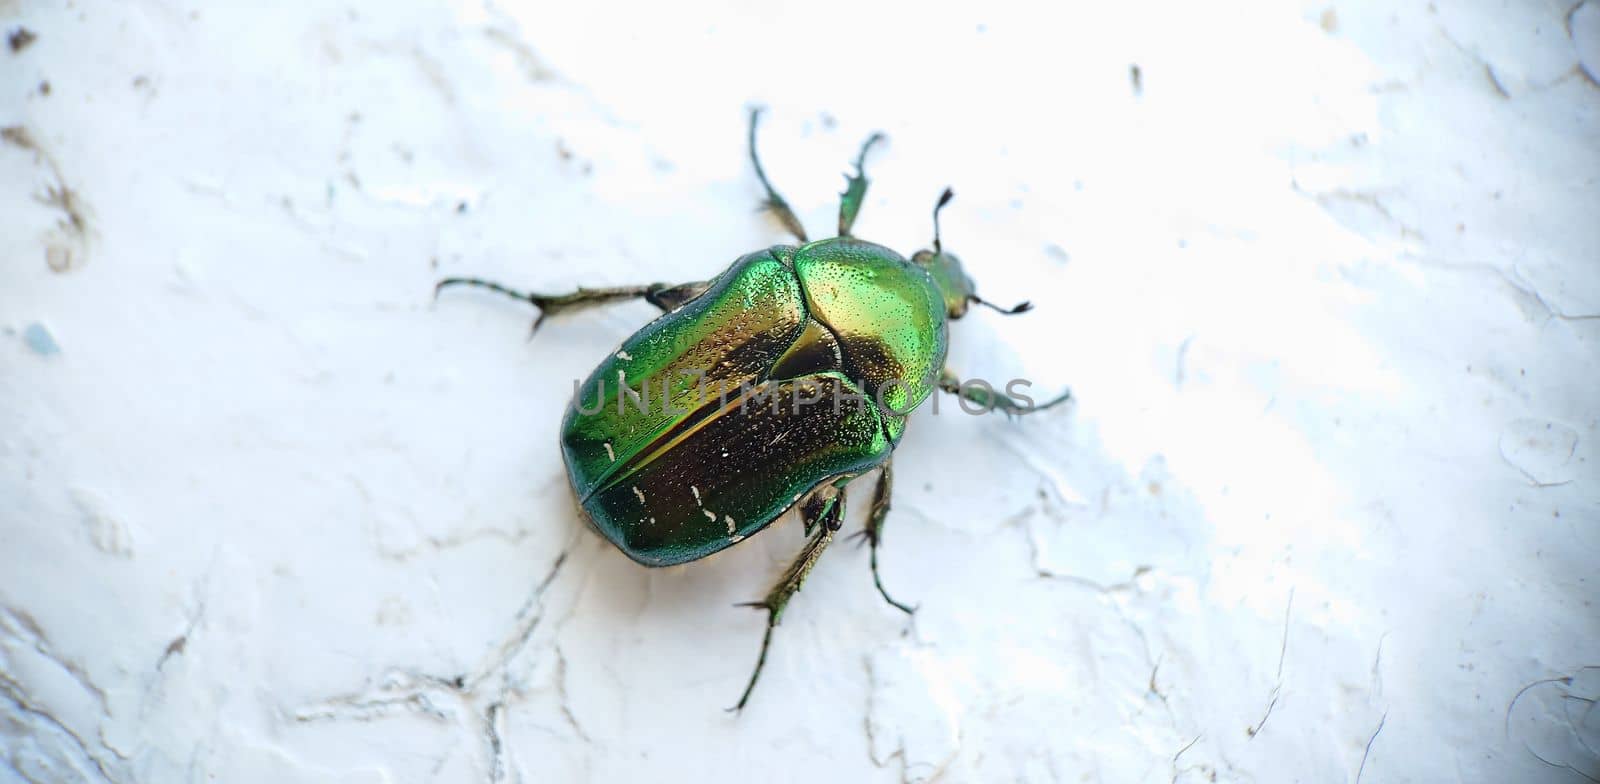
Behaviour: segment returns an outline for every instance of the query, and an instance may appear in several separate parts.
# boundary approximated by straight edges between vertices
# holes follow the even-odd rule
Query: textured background
[[[0,168],[0,780],[154,782],[698,780],[1240,782],[1577,782],[1600,775],[1600,465],[1600,2],[1096,3],[1058,9],[818,2],[753,13],[745,3],[552,4],[382,2],[261,9],[242,4],[7,2],[0,19],[38,39],[1,57]],[[554,436],[572,381],[652,314],[637,303],[551,322],[530,345],[527,309],[480,295],[429,296],[441,274],[477,274],[532,288],[700,279],[783,234],[752,209],[759,192],[742,149],[747,104],[770,105],[763,146],[769,170],[814,232],[831,227],[842,170],[868,131],[887,131],[858,233],[910,253],[927,242],[933,197],[955,186],[944,234],[991,298],[1039,305],[1022,319],[979,312],[954,327],[952,364],[964,374],[1072,387],[1078,404],[1025,421],[919,413],[901,446],[883,567],[890,588],[922,609],[910,623],[872,592],[865,551],[836,546],[791,607],[750,709],[728,715],[757,652],[762,616],[730,604],[757,597],[802,541],[794,519],[707,563],[649,572],[582,530],[571,506]]]

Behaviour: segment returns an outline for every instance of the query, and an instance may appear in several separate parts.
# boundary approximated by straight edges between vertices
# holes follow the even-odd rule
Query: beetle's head
[[[1031,303],[1023,302],[1009,309],[996,306],[977,296],[973,280],[965,271],[959,258],[954,254],[943,250],[939,232],[939,211],[953,199],[953,192],[947,188],[942,194],[935,207],[933,217],[935,231],[932,249],[925,249],[913,254],[911,261],[926,270],[941,292],[949,319],[958,319],[964,315],[972,303],[984,305],[1006,314],[1017,314],[1031,309]]]
[[[976,298],[973,281],[965,272],[959,259],[954,253],[925,249],[913,254],[912,261],[927,271],[942,294],[948,317],[952,319],[959,318],[965,314],[971,301]]]

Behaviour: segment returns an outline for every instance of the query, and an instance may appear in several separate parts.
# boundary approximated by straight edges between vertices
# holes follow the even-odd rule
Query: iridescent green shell
[[[581,508],[592,525],[633,559],[651,566],[677,564],[707,556],[758,532],[821,483],[865,472],[886,460],[903,431],[905,415],[931,393],[948,344],[944,302],[928,273],[886,248],[850,238],[834,238],[796,247],[778,246],[742,257],[720,275],[705,293],[640,329],[591,373],[570,405],[562,429],[563,455]]]

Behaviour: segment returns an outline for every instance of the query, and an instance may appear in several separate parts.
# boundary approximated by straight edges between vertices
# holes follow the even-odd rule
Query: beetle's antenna
[[[933,213],[934,235],[933,246],[935,253],[942,253],[942,248],[940,236],[939,219],[939,213],[953,198],[953,191],[948,186],[944,191],[936,204]]]
[[[435,286],[435,297],[443,289],[450,286],[463,285],[486,288],[521,301],[537,303],[532,295],[514,290],[494,282],[476,278],[453,277],[440,280]]]
[[[990,308],[1004,315],[1017,315],[1031,310],[1034,307],[1030,301],[1024,301],[1008,309],[1001,307],[982,299],[975,295],[970,296],[971,301]]]

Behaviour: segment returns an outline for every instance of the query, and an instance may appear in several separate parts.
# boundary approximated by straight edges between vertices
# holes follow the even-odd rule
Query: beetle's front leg
[[[998,391],[987,383],[961,382],[953,372],[946,368],[941,373],[939,388],[943,391],[957,396],[980,407],[978,414],[996,409],[1009,416],[1018,416],[1045,410],[1071,399],[1071,390],[1066,390],[1056,397],[1043,403],[1035,403],[1030,397],[1013,395]]]
[[[838,229],[839,236],[851,236],[852,227],[862,206],[869,182],[864,173],[864,161],[868,151],[872,146],[883,138],[883,133],[874,133],[864,143],[855,162],[855,174],[847,177],[846,189],[841,195]]]
[[[530,330],[530,338],[548,316],[568,311],[637,299],[644,299],[665,312],[674,310],[705,291],[710,286],[709,282],[696,282],[674,285],[659,283],[637,286],[594,288],[579,287],[576,291],[564,294],[543,294],[517,291],[498,283],[476,278],[446,278],[436,284],[435,293],[449,286],[462,285],[485,288],[534,305],[539,312]]]
[[[842,523],[844,511],[844,495],[838,488],[828,485],[809,496],[802,504],[802,514],[808,530],[813,529],[818,531],[763,600],[742,605],[765,609],[768,613],[768,621],[757,662],[749,682],[733,711],[739,711],[745,706],[763,669],[770,646],[774,628],[778,625],[783,611],[792,597],[797,592]]]
[[[749,155],[759,180],[767,195],[761,206],[773,213],[782,225],[802,243],[809,241],[800,221],[784,198],[777,192],[768,179],[757,153],[756,142],[756,135],[759,117],[761,112],[760,108],[752,108],[750,114],[748,141]]]

